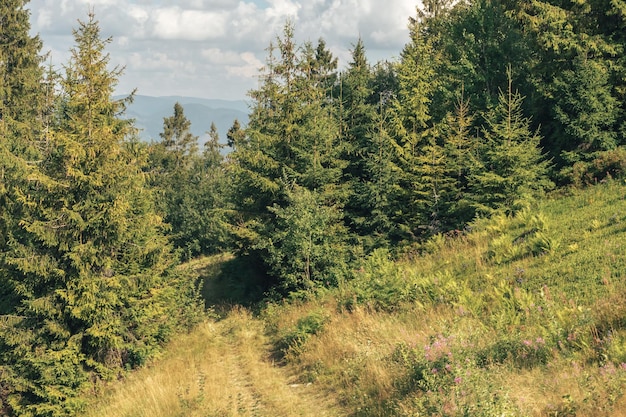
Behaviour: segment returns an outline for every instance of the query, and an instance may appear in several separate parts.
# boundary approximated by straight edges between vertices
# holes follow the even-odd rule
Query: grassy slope
[[[626,186],[610,183],[549,200],[515,217],[476,222],[469,234],[458,237],[436,237],[393,263],[385,252],[377,252],[364,262],[350,282],[306,300],[267,305],[255,316],[241,306],[223,308],[222,318],[209,320],[196,331],[173,342],[162,359],[105,389],[93,402],[93,416],[212,416],[401,415],[626,416],[623,392],[626,385],[626,215]],[[196,261],[208,274],[207,286],[215,290],[216,265],[232,262],[222,257]]]

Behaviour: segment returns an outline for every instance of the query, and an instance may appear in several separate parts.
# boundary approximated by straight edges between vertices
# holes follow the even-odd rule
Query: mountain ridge
[[[191,132],[199,138],[199,144],[203,145],[208,139],[207,133],[210,129],[211,123],[215,123],[218,131],[221,143],[226,143],[226,134],[236,118],[244,127],[247,123],[249,105],[243,100],[232,100],[212,99],[184,96],[158,96],[134,95],[131,103],[129,103],[125,112],[125,116],[135,120],[135,125],[139,130],[139,136],[141,140],[148,142],[160,140],[159,133],[163,132],[163,122],[164,118],[172,116],[175,103],[180,103],[183,107],[185,115],[191,122]],[[114,98],[122,98],[126,95],[119,95]]]

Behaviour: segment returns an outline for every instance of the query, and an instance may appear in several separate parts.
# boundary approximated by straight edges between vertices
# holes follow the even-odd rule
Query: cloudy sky
[[[120,0],[30,0],[32,32],[40,35],[44,43],[44,51],[51,51],[54,66],[67,62],[69,50],[73,45],[72,29],[77,27],[77,19],[86,20],[89,9],[94,9],[103,37],[112,36],[113,40],[108,48],[112,64],[125,66],[125,72],[119,83],[117,93],[126,93],[137,87],[138,94],[156,96],[180,95],[224,99],[245,99],[247,91],[257,86],[258,69],[263,66],[269,42],[281,32],[286,19],[294,21],[298,42],[309,41],[316,42],[321,36],[343,65],[349,61],[350,50],[360,35],[363,39],[371,61],[396,58],[408,39],[407,21],[409,16],[414,16],[418,0]]]

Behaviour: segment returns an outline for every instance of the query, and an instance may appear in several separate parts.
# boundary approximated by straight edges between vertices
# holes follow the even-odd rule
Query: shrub
[[[327,315],[320,311],[316,311],[298,320],[295,326],[285,331],[279,338],[276,344],[277,352],[283,357],[289,355],[293,355],[297,356],[302,350],[304,345],[309,338],[321,331],[328,319]]]
[[[538,366],[544,366],[552,355],[550,349],[542,337],[524,339],[516,338],[503,338],[496,341],[495,343],[476,353],[476,362],[479,366],[484,367],[495,364],[502,364],[509,363],[516,367],[528,369]]]
[[[623,178],[626,174],[626,148],[622,147],[618,147],[611,150],[600,152],[597,154],[596,158],[589,162],[578,162],[574,164],[572,171],[572,181],[577,186],[590,185],[609,178]]]

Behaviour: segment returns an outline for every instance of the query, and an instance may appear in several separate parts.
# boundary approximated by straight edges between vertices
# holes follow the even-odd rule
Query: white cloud
[[[153,21],[152,36],[159,39],[199,40],[214,39],[224,36],[226,29],[226,14],[199,10],[184,10],[179,7],[169,7],[155,10],[150,16]]]
[[[270,5],[265,11],[266,15],[271,18],[276,18],[297,17],[298,11],[301,7],[299,3],[288,0],[267,0]]]
[[[239,55],[242,62],[240,65],[230,66],[226,66],[227,73],[232,76],[251,79],[255,79],[259,74],[259,70],[263,67],[263,63],[251,52],[245,52]]]
[[[37,15],[36,20],[36,24],[39,28],[44,29],[50,27],[50,26],[52,22],[52,18],[53,14],[50,10],[41,10]]]
[[[131,90],[137,86],[140,94],[155,95],[189,94],[217,98],[244,98],[246,92],[257,85],[258,69],[264,65],[268,43],[282,32],[285,21],[290,18],[295,24],[296,41],[314,41],[323,36],[329,49],[345,64],[350,58],[349,51],[358,38],[362,37],[372,61],[397,56],[408,39],[407,20],[415,14],[416,0],[128,0],[30,0],[33,30],[40,33],[45,50],[53,50],[55,56],[64,59],[68,50],[73,46],[72,31],[77,25],[77,19],[85,21],[90,7],[95,11],[103,37],[113,36],[114,41],[108,48],[113,65],[126,65],[126,72],[119,84],[119,89]]]

